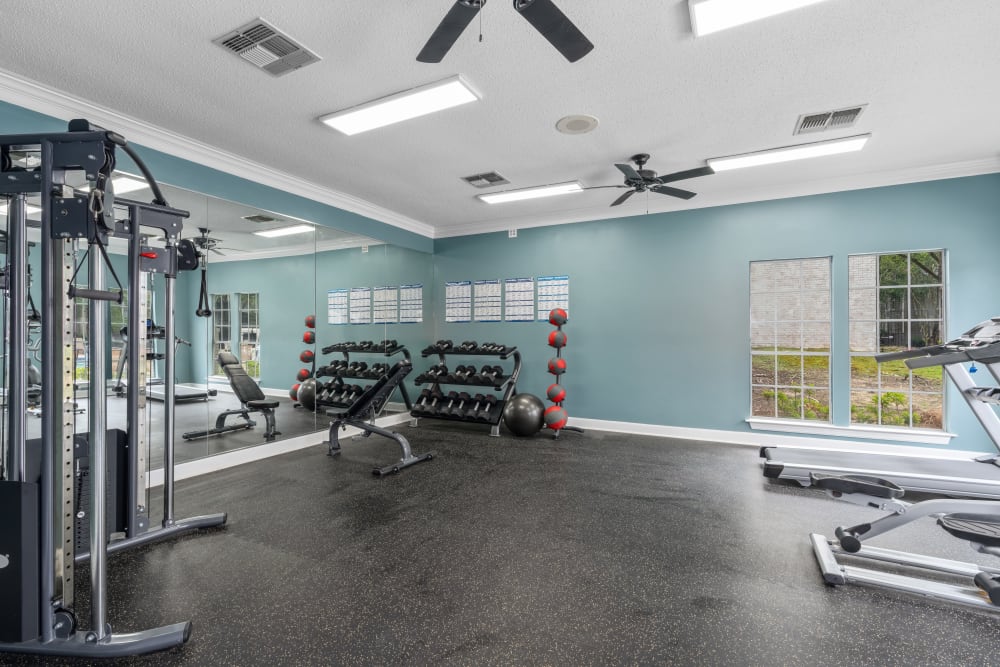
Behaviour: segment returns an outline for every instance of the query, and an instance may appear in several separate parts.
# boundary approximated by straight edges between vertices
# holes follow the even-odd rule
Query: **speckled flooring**
[[[119,632],[188,619],[194,622],[193,638],[184,647],[127,662],[152,665],[783,665],[997,665],[1000,617],[871,589],[823,586],[807,534],[878,516],[878,512],[831,500],[819,492],[771,483],[762,477],[756,448],[590,432],[549,439],[489,438],[484,428],[424,421],[417,429],[399,426],[417,452],[435,448],[440,456],[389,478],[373,479],[369,469],[399,456],[390,441],[379,438],[345,440],[341,457],[328,458],[322,445],[178,484],[177,516],[228,510],[227,527],[136,550],[111,558],[110,621]],[[981,557],[928,521],[885,536],[878,544],[973,560]],[[0,656],[0,661],[38,665],[38,659]]]

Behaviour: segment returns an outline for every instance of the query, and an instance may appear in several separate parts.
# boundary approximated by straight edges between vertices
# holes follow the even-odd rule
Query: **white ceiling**
[[[683,209],[978,173],[1000,171],[1000,46],[1000,3],[995,0],[834,0],[702,38],[692,36],[686,0],[556,1],[596,47],[588,56],[571,65],[504,0],[490,1],[482,11],[482,43],[475,21],[439,65],[419,63],[414,59],[454,0],[350,2],[272,0],[140,2],[132,0],[75,0],[71,10],[59,2],[7,3],[0,49],[0,70],[65,94],[298,179],[325,200],[434,237]],[[724,173],[676,184],[700,193],[688,202],[660,195],[638,195],[616,209],[607,206],[622,191],[608,190],[502,205],[483,205],[460,177],[496,169],[512,182],[507,189],[580,179],[585,186],[618,184],[622,178],[613,165],[640,151],[653,154],[648,167],[664,173],[701,166],[709,158],[867,132],[874,136],[862,153]],[[349,138],[317,122],[320,115],[460,73],[483,95],[476,103]],[[213,39],[260,16],[323,58],[320,62],[276,79],[212,43]],[[799,114],[868,104],[855,129],[794,138],[792,131]],[[592,133],[573,136],[556,132],[557,119],[577,112],[597,116],[601,125]]]

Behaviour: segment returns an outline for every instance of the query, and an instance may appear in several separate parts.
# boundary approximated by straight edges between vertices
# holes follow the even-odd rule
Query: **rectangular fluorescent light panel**
[[[804,159],[857,151],[863,148],[871,135],[867,134],[852,137],[792,146],[728,157],[707,159],[707,163],[716,172]]]
[[[719,31],[821,2],[825,0],[688,0],[693,30],[696,36],[702,36]]]
[[[492,204],[540,198],[579,192],[584,190],[579,182],[565,183],[486,194],[477,195],[477,197],[486,203]]]
[[[298,225],[270,230],[252,232],[256,235],[269,238],[273,238],[297,234],[310,232],[314,229],[312,225],[301,224],[303,225]]]
[[[448,79],[408,90],[341,111],[321,117],[320,121],[349,136],[432,113],[478,100],[480,96],[469,87],[461,77],[457,75]]]
[[[123,194],[148,188],[148,184],[143,180],[141,180],[127,176],[115,175],[112,179],[115,194]]]

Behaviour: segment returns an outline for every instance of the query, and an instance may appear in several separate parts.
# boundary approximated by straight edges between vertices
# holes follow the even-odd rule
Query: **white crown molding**
[[[838,178],[802,182],[761,189],[732,191],[713,196],[704,196],[684,202],[671,200],[672,208],[650,212],[656,214],[773,200],[946,179],[966,177],[1000,172],[1000,156],[974,160],[885,171],[854,174]],[[435,238],[446,238],[572,223],[607,219],[613,217],[631,217],[646,214],[639,210],[579,209],[554,214],[531,217],[513,217],[497,220],[466,223],[436,228]]]
[[[435,227],[350,195],[306,181],[153,125],[50,88],[39,83],[0,69],[0,95],[4,101],[50,116],[64,120],[85,117],[103,127],[112,128],[132,142],[239,177],[367,217],[428,238],[434,238]]]

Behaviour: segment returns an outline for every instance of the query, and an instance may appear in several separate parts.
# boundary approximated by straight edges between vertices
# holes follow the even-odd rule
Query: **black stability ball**
[[[530,436],[539,432],[544,427],[544,417],[545,405],[541,399],[531,394],[521,393],[512,397],[504,407],[503,416],[506,427],[516,436]]]
[[[311,411],[316,410],[316,379],[310,378],[299,384],[297,395],[298,402],[305,408]]]

